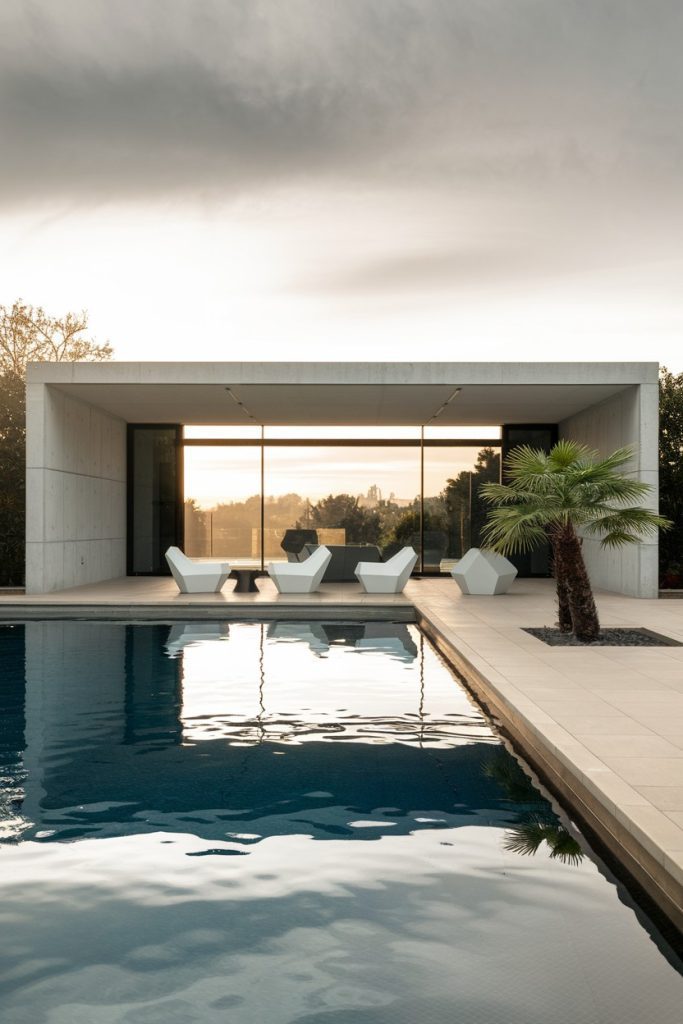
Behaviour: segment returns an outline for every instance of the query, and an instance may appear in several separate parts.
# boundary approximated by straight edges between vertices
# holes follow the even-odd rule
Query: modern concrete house
[[[656,507],[658,451],[658,363],[32,363],[27,380],[27,594],[37,594],[128,575],[152,575],[166,572],[163,551],[173,543],[192,554],[260,561],[274,557],[285,529],[318,526],[329,542],[364,542],[379,531],[419,548],[418,572],[441,573],[477,540],[482,518],[476,492],[478,483],[500,472],[501,456],[520,443],[549,447],[557,437],[573,438],[605,453],[627,444],[636,445],[632,473],[655,488],[649,507]],[[620,551],[603,551],[595,540],[586,540],[584,549],[595,586],[639,598],[657,596],[657,542],[653,539]],[[543,575],[548,569],[544,551],[520,560],[520,575]],[[353,527],[345,495],[352,498]]]

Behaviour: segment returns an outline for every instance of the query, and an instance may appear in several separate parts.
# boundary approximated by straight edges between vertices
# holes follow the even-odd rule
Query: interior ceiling
[[[55,384],[61,390],[129,422],[229,425],[257,423],[276,426],[313,425],[330,426],[353,425],[422,425],[430,422],[434,425],[479,425],[534,422],[558,422],[623,390],[625,385],[579,384],[557,385],[467,385],[443,408],[455,390],[455,384],[435,385],[231,385],[229,391],[225,385],[113,384]]]

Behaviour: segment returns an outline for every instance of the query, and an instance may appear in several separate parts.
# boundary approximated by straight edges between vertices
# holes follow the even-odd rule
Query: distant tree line
[[[664,366],[660,373],[660,420],[659,467],[660,513],[673,522],[673,527],[660,535],[659,544],[660,586],[667,588],[683,589],[683,373],[675,375]]]

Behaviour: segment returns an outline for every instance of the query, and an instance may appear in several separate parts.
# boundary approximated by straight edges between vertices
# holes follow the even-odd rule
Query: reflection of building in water
[[[146,832],[188,832],[218,841],[235,831],[265,836],[306,832],[317,839],[378,838],[383,834],[404,834],[421,828],[509,819],[498,785],[482,774],[481,765],[494,740],[478,712],[468,706],[441,719],[425,714],[420,665],[410,627],[403,624],[319,623],[270,624],[278,639],[275,643],[263,625],[239,624],[211,639],[182,640],[201,634],[194,623],[134,625],[94,622],[45,622],[26,625],[26,741],[18,719],[13,741],[20,749],[25,741],[27,837],[45,841]],[[326,646],[329,660],[370,649],[385,659],[388,703],[382,696],[377,714],[342,685],[335,693],[349,698],[341,709],[329,700],[329,670],[313,673],[310,647]],[[401,675],[401,697],[391,699],[392,663]],[[348,823],[370,816],[378,826],[364,831]],[[9,687],[19,700],[23,689],[23,678]],[[368,661],[370,681],[379,666]],[[322,701],[314,713],[310,707],[313,698]],[[297,641],[289,651],[281,641]]]

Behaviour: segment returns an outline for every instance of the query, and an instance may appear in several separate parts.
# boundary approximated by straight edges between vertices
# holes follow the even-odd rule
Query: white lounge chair
[[[305,561],[298,563],[269,563],[268,568],[268,573],[280,593],[309,593],[317,590],[327,567],[332,557],[332,553],[322,544],[314,550]]]
[[[355,569],[355,574],[367,593],[377,593],[396,594],[402,592],[410,576],[417,561],[417,555],[412,547],[405,547],[385,563],[360,562]]]
[[[200,593],[219,592],[228,578],[231,568],[228,563],[220,562],[204,562],[189,558],[178,547],[170,547],[165,554],[168,565],[181,593]]]
[[[488,549],[470,548],[451,570],[451,574],[460,588],[463,594],[492,596],[506,593],[517,575],[518,569],[501,555]]]

